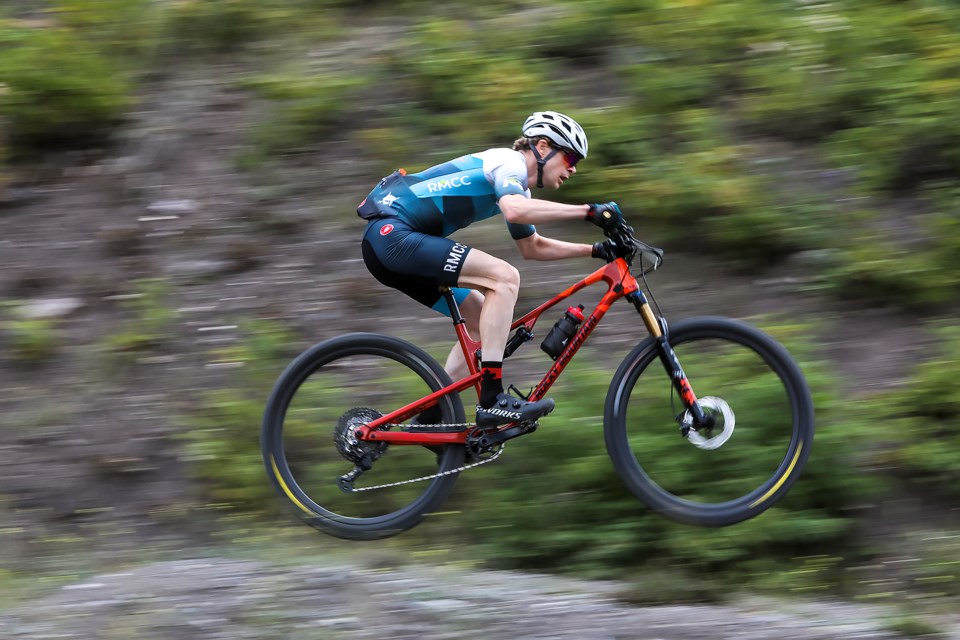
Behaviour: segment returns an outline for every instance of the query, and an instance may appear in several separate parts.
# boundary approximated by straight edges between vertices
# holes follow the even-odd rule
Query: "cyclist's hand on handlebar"
[[[592,257],[601,259],[607,262],[611,262],[619,257],[627,257],[631,252],[630,248],[623,245],[612,240],[608,240],[603,242],[598,242],[593,245]]]
[[[586,219],[604,230],[605,233],[610,234],[626,224],[617,202],[610,202],[602,204],[590,204]]]

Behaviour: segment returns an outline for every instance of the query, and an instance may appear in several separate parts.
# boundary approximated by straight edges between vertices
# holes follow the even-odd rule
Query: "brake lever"
[[[642,242],[638,240],[634,240],[635,246],[641,257],[641,259],[646,258],[652,265],[650,269],[652,271],[657,269],[662,265],[663,261],[664,251],[659,248]]]

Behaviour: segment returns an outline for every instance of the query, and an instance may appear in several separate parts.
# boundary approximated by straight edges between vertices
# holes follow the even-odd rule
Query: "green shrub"
[[[271,27],[269,10],[256,0],[179,0],[169,5],[164,17],[164,38],[168,41],[168,45],[180,50],[221,53],[235,51],[265,36]]]
[[[9,354],[14,361],[25,364],[45,362],[52,358],[60,347],[62,343],[61,333],[56,319],[42,318],[15,318],[3,323],[9,344]]]
[[[139,63],[145,60],[158,44],[165,5],[148,0],[55,0],[51,12],[54,20],[115,59],[119,63]]]
[[[552,4],[550,11],[531,12],[528,16],[521,15],[509,21],[515,25],[519,21],[522,27],[510,31],[511,39],[519,40],[542,56],[576,60],[584,58],[602,56],[623,39],[626,25],[635,23],[634,15],[639,11],[634,3],[601,0],[589,2],[562,0]],[[504,28],[511,29],[511,25],[505,23]]]
[[[551,91],[545,84],[547,73],[545,63],[535,58],[531,59],[520,49],[503,45],[503,40],[488,27],[477,27],[466,20],[438,17],[419,23],[401,43],[401,47],[385,60],[383,72],[378,81],[407,97],[419,108],[421,124],[427,131],[449,135],[460,147],[477,148],[498,143],[509,144],[518,136],[520,125],[528,113],[543,108],[544,99]]]
[[[101,356],[99,364],[105,376],[123,376],[129,367],[146,354],[164,347],[176,333],[178,314],[175,308],[169,283],[160,279],[141,279],[132,283],[132,293],[121,300],[122,320],[101,337],[98,345]]]
[[[202,495],[205,500],[233,509],[241,509],[259,512],[277,505],[272,488],[264,472],[259,449],[259,428],[268,392],[279,373],[295,353],[298,346],[291,334],[279,324],[265,321],[242,321],[240,327],[243,339],[232,346],[216,349],[210,354],[216,361],[241,365],[232,379],[232,387],[202,392],[187,417],[192,427],[184,434],[186,455],[192,473],[202,481]]]
[[[601,412],[611,372],[592,369],[567,369],[554,394],[559,404],[539,432],[510,443],[502,461],[493,469],[464,474],[457,506],[464,533],[486,561],[499,566],[557,569],[604,577],[631,575],[639,567],[710,576],[736,586],[750,585],[773,590],[834,590],[841,584],[843,560],[795,561],[794,556],[818,556],[822,549],[854,548],[854,520],[849,510],[877,490],[857,469],[860,463],[853,433],[864,433],[868,427],[854,407],[834,395],[826,367],[807,359],[806,350],[794,344],[804,328],[794,327],[777,331],[800,357],[814,391],[818,425],[812,456],[802,478],[782,502],[761,517],[733,527],[705,531],[675,524],[649,511],[626,490],[610,464],[603,442]],[[681,471],[674,458],[684,450],[680,438],[664,441],[664,450],[644,451],[657,461],[660,479]],[[745,477],[754,477],[769,460],[757,450],[744,451],[738,463]],[[763,404],[764,387],[737,391]],[[577,403],[562,400],[571,389],[576,389]],[[694,386],[711,387],[702,376],[694,380]],[[529,545],[531,531],[536,531],[537,545]],[[799,562],[806,570],[791,572]]]
[[[841,297],[870,301],[912,309],[929,310],[955,301],[958,289],[958,279],[954,271],[939,260],[937,252],[930,252],[923,246],[906,247],[898,245],[883,237],[861,235],[854,239],[855,245],[838,251],[837,265],[827,273],[826,285]]]
[[[877,419],[887,425],[882,439],[893,443],[896,447],[888,453],[889,458],[885,462],[897,470],[897,474],[928,496],[939,498],[950,503],[960,497],[960,462],[955,453],[960,444],[960,431],[957,427],[960,414],[960,327],[946,325],[937,328],[930,358],[918,366],[904,386],[877,401]]]
[[[628,32],[627,40],[631,45],[621,70],[630,94],[636,96],[637,103],[648,113],[669,113],[682,107],[718,105],[727,93],[737,91],[743,83],[741,77],[755,60],[750,53],[752,46],[781,38],[786,6],[752,1],[734,4],[711,1],[693,4],[678,3],[653,5],[638,14]]]
[[[91,49],[89,45],[70,31],[53,28],[31,29],[26,28],[4,29],[0,24],[0,48],[4,49],[4,55],[0,57],[0,82],[5,86],[0,95],[0,114],[6,119],[7,133],[15,152],[29,151],[39,147],[59,148],[103,142],[121,120],[131,102],[128,84],[112,63]]]
[[[363,77],[334,74],[321,75],[305,70],[253,76],[241,84],[273,102],[263,122],[253,132],[253,144],[257,154],[267,156],[288,153],[300,153],[322,148],[327,137],[343,124],[357,99],[356,91],[363,83]]]
[[[194,477],[201,481],[201,496],[205,501],[234,509],[241,508],[256,511],[264,510],[273,496],[273,490],[264,472],[258,443],[259,427],[265,399],[242,390],[218,390],[204,393],[200,400],[201,406],[190,413],[191,428],[185,432],[186,444],[185,458]]]

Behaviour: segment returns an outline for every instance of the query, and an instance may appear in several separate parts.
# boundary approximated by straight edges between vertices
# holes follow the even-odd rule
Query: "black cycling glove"
[[[607,262],[611,262],[619,257],[626,257],[630,252],[630,250],[617,243],[612,240],[605,240],[607,241],[594,243],[592,251],[592,257],[601,259]]]
[[[624,225],[625,221],[618,205],[615,201],[602,204],[591,204],[585,219],[602,228],[605,232],[609,233],[614,231]]]

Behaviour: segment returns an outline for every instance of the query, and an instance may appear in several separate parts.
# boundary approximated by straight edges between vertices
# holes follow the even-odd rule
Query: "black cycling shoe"
[[[526,401],[504,392],[497,395],[496,401],[490,408],[484,408],[477,404],[476,409],[476,425],[483,430],[514,422],[529,422],[548,414],[554,409],[556,403],[550,398],[546,398],[533,402]]]

